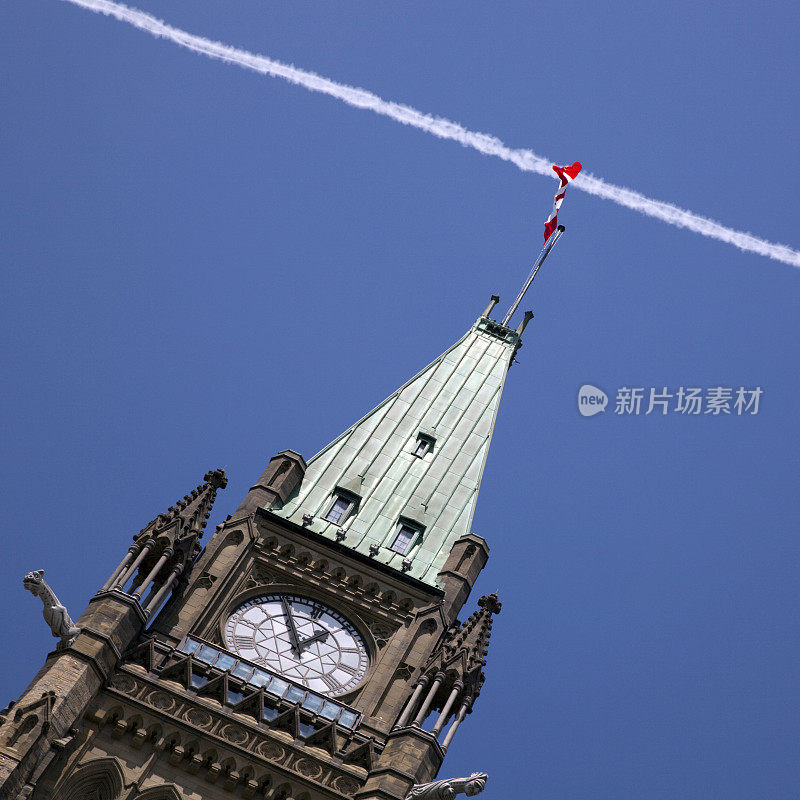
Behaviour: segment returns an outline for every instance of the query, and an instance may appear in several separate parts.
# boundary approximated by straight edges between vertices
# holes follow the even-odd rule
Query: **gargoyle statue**
[[[452,800],[457,794],[462,793],[471,796],[479,794],[485,787],[489,775],[481,772],[474,772],[467,778],[444,779],[423,784],[415,784],[408,792],[405,800]]]
[[[44,606],[43,611],[44,618],[51,630],[53,636],[61,639],[60,647],[66,648],[70,646],[81,631],[79,627],[75,626],[66,609],[60,602],[50,587],[43,579],[43,570],[29,572],[23,579],[24,588],[41,598]]]

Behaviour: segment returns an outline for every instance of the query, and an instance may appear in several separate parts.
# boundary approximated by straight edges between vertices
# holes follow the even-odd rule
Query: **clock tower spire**
[[[493,297],[486,311],[457,342],[314,456],[286,499],[276,493],[262,500],[262,508],[271,514],[291,522],[434,587],[442,586],[439,573],[456,540],[469,533],[506,375],[520,343],[523,326],[518,331],[493,322],[489,316],[497,300]]]
[[[80,632],[63,641],[21,699],[0,714],[0,797],[64,800],[83,796],[98,800],[189,798],[284,800],[411,800],[481,791],[487,779],[482,773],[451,781],[434,780],[461,724],[472,711],[483,683],[492,618],[501,608],[496,594],[480,598],[477,610],[462,623],[458,615],[488,557],[488,545],[470,529],[503,388],[530,313],[515,330],[490,318],[498,297],[493,297],[486,310],[458,341],[308,461],[290,449],[276,454],[233,514],[220,524],[203,549],[198,541],[217,491],[227,483],[222,470],[207,473],[203,484],[145,527],[76,625]]]

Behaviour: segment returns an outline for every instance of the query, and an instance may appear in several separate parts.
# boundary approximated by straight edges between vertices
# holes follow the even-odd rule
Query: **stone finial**
[[[444,650],[447,655],[451,657],[462,651],[466,656],[466,664],[468,671],[484,666],[490,638],[492,625],[492,615],[500,613],[502,605],[496,593],[480,597],[478,601],[479,610],[473,613],[459,630],[455,632],[451,641],[445,644]]]
[[[176,528],[181,537],[191,532],[200,537],[210,515],[218,490],[226,488],[228,480],[224,469],[220,468],[204,474],[204,483],[198,486],[168,509],[167,513],[160,514],[134,538],[139,542],[153,534],[162,536],[167,529]]]
[[[161,513],[135,536],[131,554],[102,589],[121,589],[133,578],[130,592],[138,599],[143,598],[146,590],[151,583],[156,587],[174,578],[177,582],[179,577],[194,561],[202,549],[199,541],[211,513],[217,492],[227,486],[227,477],[224,469],[220,468],[205,473],[203,482],[168,509],[167,513]]]
[[[215,470],[207,472],[204,476],[204,481],[214,489],[225,489],[227,485],[228,481],[224,468],[220,468]]]
[[[482,792],[488,779],[488,774],[476,771],[466,778],[457,778],[440,780],[412,786],[406,796],[405,800],[452,800],[457,794],[462,793],[468,796],[473,796]]]
[[[70,646],[81,632],[81,628],[75,626],[65,607],[59,601],[55,594],[43,578],[44,570],[36,570],[28,573],[23,580],[24,588],[40,598],[44,604],[43,613],[44,618],[51,630],[53,636],[61,639],[60,647],[65,648]]]
[[[463,686],[465,695],[473,701],[477,699],[485,679],[483,671],[486,661],[491,633],[493,615],[500,612],[501,604],[496,593],[481,597],[478,601],[479,608],[463,624],[455,623],[448,630],[443,641],[431,656],[423,672],[430,675],[438,671],[444,672],[454,680],[457,675]]]
[[[478,601],[479,607],[485,610],[485,612],[491,615],[499,614],[501,610],[502,605],[496,592],[489,595],[481,597]]]

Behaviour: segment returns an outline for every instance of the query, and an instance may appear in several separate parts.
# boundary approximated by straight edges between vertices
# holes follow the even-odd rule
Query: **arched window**
[[[115,759],[103,758],[80,766],[57,787],[52,800],[117,800],[123,788],[123,777],[122,772]]]

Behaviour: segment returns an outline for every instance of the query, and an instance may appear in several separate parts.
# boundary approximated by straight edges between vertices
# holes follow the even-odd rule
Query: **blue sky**
[[[0,654],[0,701],[16,698],[53,644],[36,599],[21,588],[24,572],[40,568],[75,617],[121,558],[134,532],[200,481],[206,469],[224,465],[231,477],[211,523],[231,513],[272,454],[288,446],[310,456],[460,336],[496,292],[507,308],[537,252],[556,182],[292,86],[214,62],[55,0],[29,0],[0,6],[2,225],[2,432],[6,554],[0,566],[8,646]],[[487,797],[561,798],[795,798],[798,784],[800,618],[797,522],[798,270],[677,229],[570,189],[560,216],[568,231],[523,305],[536,313],[506,387],[474,526],[493,549],[476,593],[499,589],[504,608],[495,625],[484,692],[445,761],[443,776],[488,771]],[[288,3],[143,0],[138,6],[186,30],[273,57],[450,119],[566,164],[578,158],[594,174],[797,249],[797,8],[787,4],[510,3]],[[614,394],[620,386],[762,386],[758,416],[579,416],[575,393],[586,382]]]

